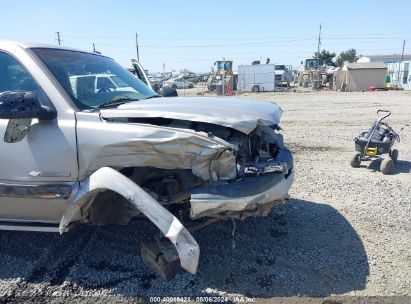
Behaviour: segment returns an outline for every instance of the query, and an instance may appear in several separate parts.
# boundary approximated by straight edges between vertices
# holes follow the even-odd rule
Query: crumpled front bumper
[[[237,181],[213,185],[208,187],[193,189],[191,196],[191,211],[190,216],[194,219],[209,216],[215,216],[220,213],[227,213],[244,218],[251,215],[256,216],[266,216],[273,205],[282,203],[288,196],[288,192],[293,182],[294,174],[294,165],[292,153],[287,147],[282,146],[276,159],[279,164],[285,164],[283,172],[270,173],[242,179]]]
[[[274,204],[283,202],[288,196],[288,192],[293,182],[294,174],[291,169],[287,174],[281,173],[277,173],[254,177],[249,177],[242,180],[224,184],[215,185],[208,187],[195,189],[192,193],[190,202],[191,204],[191,212],[190,216],[194,219],[226,212],[231,213],[245,211],[255,211],[260,206],[270,203]]]

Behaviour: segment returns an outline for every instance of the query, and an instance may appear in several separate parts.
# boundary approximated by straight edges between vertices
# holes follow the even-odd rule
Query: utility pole
[[[320,52],[321,38],[321,22],[320,25],[318,39],[317,55],[317,59],[319,59]]]
[[[96,52],[95,45],[93,42],[93,52]]]
[[[163,77],[165,77],[165,69],[166,65],[163,61],[162,68],[163,66]]]
[[[135,36],[136,42],[136,48],[137,60],[139,63],[139,50],[138,39],[138,35],[137,32]]]
[[[401,61],[403,61],[404,55],[405,43],[405,39],[403,42],[402,52]]]
[[[56,32],[57,36],[58,45],[60,46],[61,45],[60,32],[58,31]]]

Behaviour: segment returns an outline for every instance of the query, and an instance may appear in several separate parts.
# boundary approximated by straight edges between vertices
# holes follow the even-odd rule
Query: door
[[[133,67],[137,77],[151,89],[153,89],[146,72],[140,63],[134,59],[132,61]]]
[[[29,221],[58,222],[68,203],[68,199],[72,194],[72,190],[75,186],[78,174],[77,157],[75,135],[75,123],[74,112],[59,111],[57,106],[57,119],[44,121],[35,119],[28,123],[29,131],[23,138],[6,142],[4,137],[6,133],[10,131],[10,126],[17,120],[0,119],[0,221]],[[43,105],[54,106],[54,101],[49,99],[47,92],[36,81],[32,75],[20,62],[10,54],[0,50],[0,93],[6,91],[32,91]],[[37,75],[43,78],[42,83],[47,74]],[[50,95],[58,99],[54,93]]]

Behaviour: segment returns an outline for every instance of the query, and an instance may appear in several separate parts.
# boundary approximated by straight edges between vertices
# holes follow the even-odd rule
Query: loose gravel
[[[393,113],[388,120],[396,131],[406,124],[411,124],[411,92],[338,93],[334,92],[316,92],[312,93],[273,93],[245,94],[239,97],[276,101],[284,110],[282,125],[286,142],[294,153],[296,177],[288,203],[276,208],[265,218],[251,218],[237,223],[233,249],[231,235],[232,225],[230,221],[220,222],[207,227],[194,235],[201,248],[201,255],[198,274],[179,273],[174,280],[167,282],[156,276],[143,264],[139,255],[139,243],[158,231],[151,223],[143,219],[136,219],[125,226],[95,227],[81,226],[61,236],[57,234],[0,231],[0,300],[12,300],[46,297],[75,301],[78,296],[115,296],[119,303],[128,296],[177,296],[240,295],[259,298],[294,296],[324,297],[333,296],[411,296],[411,274],[411,125],[402,131],[399,149],[399,161],[391,175],[383,175],[378,170],[378,161],[363,164],[361,168],[351,168],[349,162],[354,150],[352,138],[370,126],[378,108],[390,108]]]

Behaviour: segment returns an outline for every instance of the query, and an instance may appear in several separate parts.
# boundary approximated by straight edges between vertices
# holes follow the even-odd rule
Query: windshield
[[[216,64],[218,70],[230,71],[232,68],[232,62],[230,61],[217,61]]]
[[[286,69],[285,65],[275,65],[275,70],[286,70]]]
[[[80,109],[97,108],[108,105],[114,105],[135,100],[145,99],[158,95],[126,69],[121,66],[111,59],[100,55],[59,49],[36,48],[32,50],[45,64],[60,83],[73,99]]]
[[[117,76],[111,76],[110,78],[114,83],[117,87],[122,88],[128,87],[130,86],[119,77]]]
[[[318,68],[325,67],[325,61],[322,59],[307,59],[306,62],[306,68]]]

